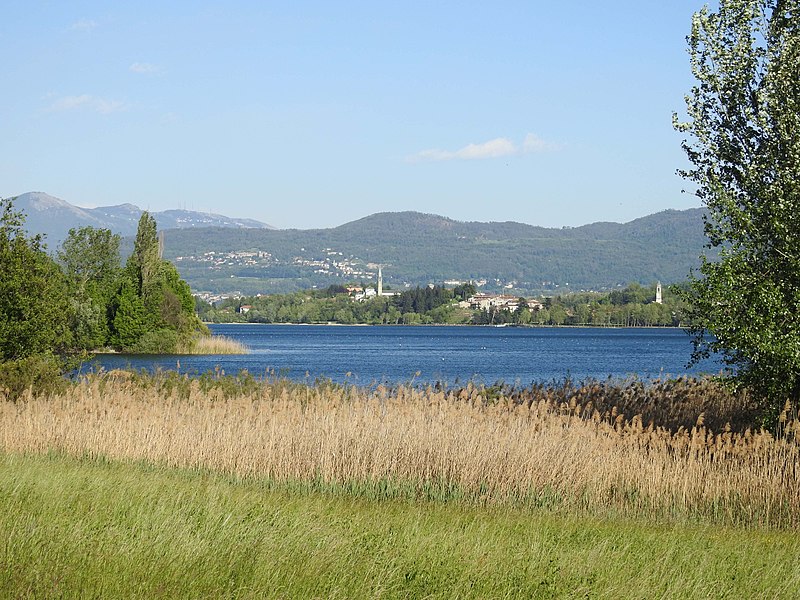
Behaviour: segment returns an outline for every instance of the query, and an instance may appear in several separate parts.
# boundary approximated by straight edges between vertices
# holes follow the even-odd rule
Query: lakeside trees
[[[114,346],[135,352],[152,353],[170,353],[187,346],[195,333],[203,332],[204,327],[195,313],[195,302],[188,284],[181,279],[175,267],[160,256],[155,219],[145,211],[140,219],[133,251],[127,262],[120,281],[118,293],[112,301],[110,312],[112,316],[112,342]]]
[[[25,217],[14,210],[11,200],[0,200],[0,297],[0,361],[25,359],[35,355],[62,352],[70,347],[72,339],[68,317],[70,312],[67,300],[67,283],[60,269],[46,253],[40,236],[27,236],[23,226]]]
[[[685,297],[692,305],[697,358],[711,352],[721,353],[726,363],[734,369],[733,384],[748,388],[762,398],[774,416],[787,400],[800,401],[800,137],[800,78],[796,72],[800,59],[800,2],[796,0],[722,0],[716,13],[706,8],[694,15],[689,43],[692,71],[697,82],[686,99],[688,121],[676,123],[676,128],[690,137],[682,144],[693,167],[681,173],[697,186],[697,194],[709,210],[704,224],[709,248],[719,249],[719,260],[703,259],[699,277],[693,275]]]
[[[24,215],[14,210],[12,199],[0,202],[0,362],[17,361],[39,356],[65,357],[107,347],[130,352],[173,352],[187,346],[194,335],[206,330],[194,312],[194,299],[188,286],[180,277],[174,266],[160,257],[154,219],[146,211],[141,217],[134,252],[123,269],[119,253],[119,237],[106,230],[85,227],[71,231],[54,258],[49,255],[40,236],[27,236],[24,227]]]
[[[90,227],[83,227],[70,231],[57,254],[57,259],[63,270],[68,284],[70,308],[70,326],[73,336],[73,344],[76,349],[87,350],[101,348],[109,344],[111,333],[111,325],[108,315],[108,309],[118,291],[121,271],[119,249],[120,238],[109,231]]]
[[[437,286],[411,289],[393,297],[375,297],[356,302],[344,287],[332,286],[325,290],[311,290],[297,293],[227,299],[214,305],[198,303],[198,311],[203,321],[218,322],[288,323],[393,324],[562,325],[617,326],[680,326],[686,323],[686,304],[671,291],[665,291],[663,304],[654,303],[655,289],[632,284],[624,288],[608,293],[591,292],[567,294],[544,299],[543,305],[529,305],[525,298],[519,298],[517,310],[492,306],[489,310],[463,308],[457,304],[475,293],[475,287],[467,285],[449,289]]]
[[[107,230],[88,227],[70,230],[57,256],[68,283],[70,329],[72,333],[72,348],[77,351],[89,351],[106,347],[133,353],[171,353],[186,347],[194,334],[204,330],[194,311],[194,299],[188,286],[171,263],[160,258],[155,219],[145,211],[140,218],[133,250],[123,269],[119,254],[120,237]]]

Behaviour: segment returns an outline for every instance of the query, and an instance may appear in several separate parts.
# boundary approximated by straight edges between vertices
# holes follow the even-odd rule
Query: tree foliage
[[[70,346],[66,284],[58,265],[47,255],[40,236],[27,237],[23,227],[24,219],[20,213],[14,212],[12,200],[0,200],[0,361],[24,359],[38,354],[62,352]]]
[[[488,310],[463,308],[457,304],[475,293],[474,285],[465,284],[449,289],[438,286],[411,289],[392,297],[373,297],[359,302],[349,295],[345,286],[336,294],[333,287],[324,290],[226,299],[214,305],[198,301],[196,309],[204,320],[211,322],[295,323],[424,324],[527,325],[620,326],[626,327],[649,326],[685,326],[685,303],[671,290],[664,290],[663,305],[655,302],[655,287],[643,287],[635,283],[610,293],[591,292],[567,294],[546,298],[543,306],[518,297],[518,309],[513,311],[508,308],[492,307]],[[242,306],[250,307],[245,313],[240,310]]]
[[[207,332],[195,313],[195,302],[188,284],[182,280],[174,266],[167,261],[161,259],[155,219],[148,212],[144,212],[140,219],[133,251],[128,260],[110,311],[112,316],[111,338],[114,345],[129,351],[153,353],[174,352],[196,332]]]
[[[119,291],[114,298],[111,310],[113,315],[110,342],[114,347],[122,349],[132,349],[148,330],[148,320],[144,304],[134,285],[128,280],[124,279],[121,283]]]
[[[76,348],[83,350],[93,350],[109,345],[110,333],[108,311],[118,287],[120,275],[119,236],[106,229],[98,229],[90,227],[82,227],[78,229],[71,229],[57,254],[59,262],[65,274],[69,288],[70,314],[70,325],[73,335],[73,343]]]
[[[129,258],[126,267],[127,274],[136,287],[136,292],[142,300],[148,313],[152,318],[152,324],[156,325],[161,312],[162,290],[161,265],[156,220],[146,211],[140,216],[133,252]]]
[[[13,200],[1,200],[0,206],[0,361],[19,360],[48,353],[64,356],[110,347],[123,351],[174,352],[198,332],[207,333],[195,313],[195,302],[188,284],[182,280],[174,266],[160,258],[155,222],[147,212],[142,215],[133,253],[123,270],[119,254],[120,238],[107,230],[86,227],[71,230],[57,253],[57,262],[46,251],[40,236],[27,237],[24,228],[24,216],[13,209]]]
[[[74,286],[94,297],[108,296],[119,274],[120,264],[119,250],[121,237],[106,229],[98,229],[87,226],[70,230],[58,252],[58,258],[67,277]]]
[[[180,277],[174,266],[160,258],[154,220],[146,213],[141,221],[134,254],[124,270],[120,268],[119,237],[108,231],[87,227],[71,230],[57,254],[57,261],[46,252],[41,236],[27,236],[24,227],[24,215],[14,210],[13,199],[0,200],[0,396],[16,400],[29,389],[33,394],[58,392],[67,384],[62,375],[76,367],[86,352],[110,346],[123,351],[155,353],[175,352],[190,343],[190,337],[198,332],[208,333],[194,312],[195,302],[188,285]]]
[[[692,70],[697,83],[686,97],[688,119],[681,123],[676,116],[676,128],[689,136],[682,144],[693,167],[681,173],[694,184],[708,211],[704,225],[709,247],[719,250],[718,260],[703,259],[699,275],[693,274],[686,296],[693,306],[696,359],[710,352],[720,353],[732,370],[732,381],[757,393],[775,413],[788,398],[800,400],[800,75],[800,2],[796,0],[722,0],[716,13],[706,8],[694,15],[688,43]]]

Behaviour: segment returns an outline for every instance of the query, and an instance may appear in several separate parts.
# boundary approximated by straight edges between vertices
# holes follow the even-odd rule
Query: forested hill
[[[606,289],[630,283],[676,282],[684,280],[691,268],[698,266],[704,243],[702,209],[664,211],[623,224],[602,222],[573,228],[546,228],[511,222],[460,222],[439,216],[412,212],[380,213],[330,229],[305,230],[221,229],[172,230],[167,233],[165,257],[173,261],[193,289],[217,292],[269,293],[311,288],[352,281],[375,282],[378,265],[383,267],[385,283],[396,288],[449,281],[486,281],[486,287],[527,292],[590,289]]]

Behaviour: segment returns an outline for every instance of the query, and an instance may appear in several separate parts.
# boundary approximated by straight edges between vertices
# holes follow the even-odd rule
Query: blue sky
[[[682,209],[699,205],[674,171],[685,165],[680,135],[672,130],[671,119],[692,84],[685,41],[692,14],[704,5],[696,1],[456,2],[21,2],[5,1],[0,22],[3,134],[0,138],[0,197],[41,190],[83,207],[131,202],[149,210],[187,208],[258,219],[281,228],[332,227],[376,212],[414,210],[466,221],[517,221],[550,227],[573,226],[601,220],[624,222],[668,208]]]

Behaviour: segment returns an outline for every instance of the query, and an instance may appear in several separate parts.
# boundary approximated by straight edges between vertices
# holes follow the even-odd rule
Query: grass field
[[[640,521],[546,514],[505,507],[477,507],[457,503],[376,501],[311,493],[184,470],[51,455],[27,456],[0,454],[0,588],[0,596],[11,598],[55,597],[150,598],[367,598],[371,597],[574,598],[793,598],[800,587],[800,538],[792,531],[746,530],[714,526],[654,524]]]
[[[782,417],[783,437],[746,428],[749,403],[726,395],[709,382],[681,381],[616,386],[594,383],[526,389],[356,388],[321,382],[313,386],[210,374],[194,379],[170,373],[151,376],[114,371],[71,386],[64,394],[0,401],[0,540],[0,597],[793,597],[800,588],[800,449],[790,406]]]

